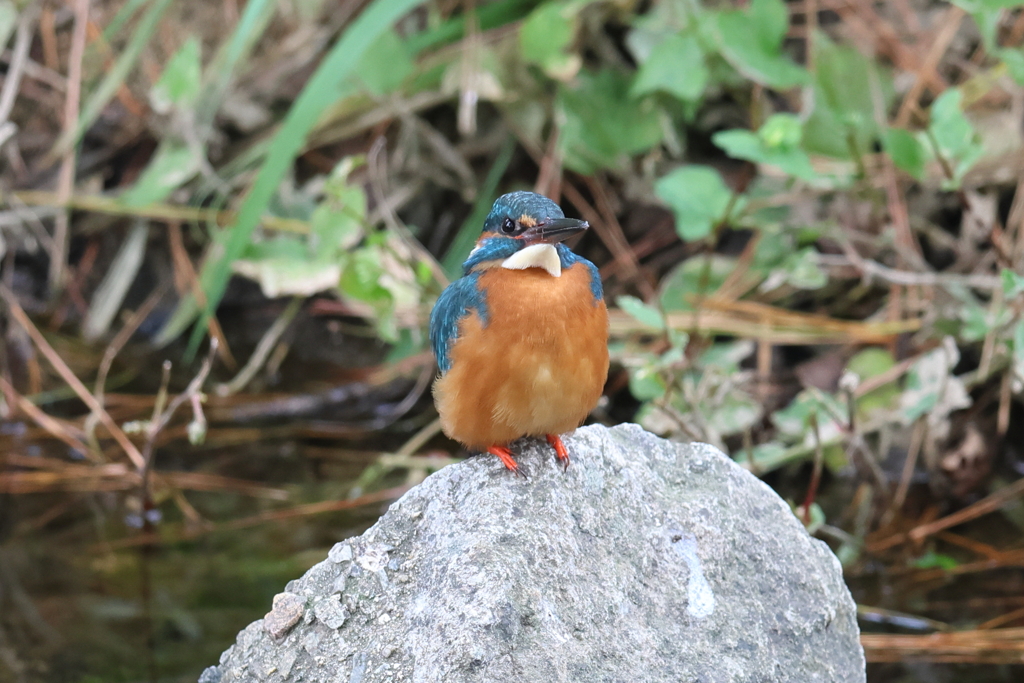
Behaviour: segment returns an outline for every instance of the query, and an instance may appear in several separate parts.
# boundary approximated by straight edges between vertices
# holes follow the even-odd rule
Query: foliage
[[[155,342],[164,346],[192,329],[191,350],[211,330],[231,276],[257,282],[265,297],[325,298],[404,358],[426,350],[422,333],[432,301],[458,275],[492,201],[500,192],[542,185],[557,192],[567,214],[601,219],[581,245],[606,273],[612,302],[614,402],[636,408],[635,419],[655,433],[713,442],[757,474],[780,470],[804,477],[824,465],[830,476],[877,479],[878,495],[867,507],[883,508],[895,499],[878,472],[893,452],[917,448],[937,478],[954,422],[992,418],[1018,410],[1024,392],[1024,229],[1014,167],[1006,159],[1020,154],[1018,105],[1024,84],[1024,51],[1020,44],[1021,4],[1011,0],[957,0],[928,17],[928,40],[953,32],[941,52],[901,44],[897,36],[874,30],[889,25],[870,2],[843,11],[877,19],[858,34],[858,24],[793,18],[811,6],[780,1],[493,0],[473,3],[375,0],[342,22],[335,3],[250,0],[222,37],[168,30],[178,5],[167,0],[131,0],[89,42],[77,121],[60,122],[48,162],[82,149],[82,173],[94,173],[71,198],[49,194],[44,206],[184,224],[199,283],[177,284],[182,297]],[[90,170],[106,126],[138,94],[145,132],[130,127],[132,147],[115,150],[140,165],[102,177],[110,193],[84,193],[103,174]],[[105,333],[126,297],[148,234],[140,226],[123,246],[132,258],[116,283],[93,291],[90,338]],[[0,2],[0,43],[14,40],[23,3]],[[839,512],[827,505],[811,504],[815,531],[828,533]],[[956,561],[928,549],[914,567],[947,569]],[[844,562],[857,559],[868,524],[853,529],[856,542],[842,541]],[[807,370],[816,360],[828,367],[822,378]],[[79,280],[68,296],[79,307]]]

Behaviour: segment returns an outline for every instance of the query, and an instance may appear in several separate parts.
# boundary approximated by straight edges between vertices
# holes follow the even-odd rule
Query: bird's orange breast
[[[479,287],[486,292],[488,319],[486,325],[474,311],[460,321],[458,338],[450,350],[451,368],[435,383],[434,394],[444,433],[471,448],[484,449],[492,445],[508,443],[521,437],[568,433],[580,425],[599,400],[608,373],[608,320],[604,301],[595,302],[590,286],[590,269],[577,262],[555,277],[539,267],[516,271],[498,267],[487,270],[480,276]]]

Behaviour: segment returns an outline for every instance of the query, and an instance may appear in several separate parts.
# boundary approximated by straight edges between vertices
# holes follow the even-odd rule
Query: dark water
[[[152,547],[109,549],[101,538],[115,543],[132,535],[116,496],[82,496],[58,519],[40,530],[8,536],[0,549],[0,681],[194,681],[205,666],[213,664],[242,627],[266,614],[273,595],[323,557],[333,543],[367,528],[382,510],[382,505],[263,524],[241,531],[210,531],[188,542],[160,543]],[[189,493],[187,501],[207,518],[242,517],[265,505],[233,493]],[[43,507],[25,496],[4,502],[3,516],[16,529]],[[296,501],[319,499],[317,487],[297,487]],[[172,504],[160,505],[169,527],[181,521]]]

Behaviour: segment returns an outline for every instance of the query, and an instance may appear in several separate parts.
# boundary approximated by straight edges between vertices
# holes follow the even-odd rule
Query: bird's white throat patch
[[[554,245],[546,243],[539,243],[524,247],[503,261],[501,267],[508,269],[542,268],[554,277],[559,277],[561,273],[561,267],[559,255]]]

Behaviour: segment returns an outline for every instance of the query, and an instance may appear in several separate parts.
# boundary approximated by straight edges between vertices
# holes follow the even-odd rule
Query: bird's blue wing
[[[583,257],[576,254],[569,249],[565,244],[559,243],[556,247],[560,260],[561,267],[566,270],[576,263],[582,263],[590,270],[591,284],[590,288],[593,296],[595,305],[603,299],[603,288],[600,276],[599,271],[595,264]]]
[[[458,322],[472,310],[476,310],[481,322],[486,325],[488,317],[485,297],[478,287],[479,273],[473,273],[451,283],[441,294],[434,306],[430,318],[430,337],[431,345],[441,373],[447,372],[451,365],[449,354],[451,348],[458,336]]]

